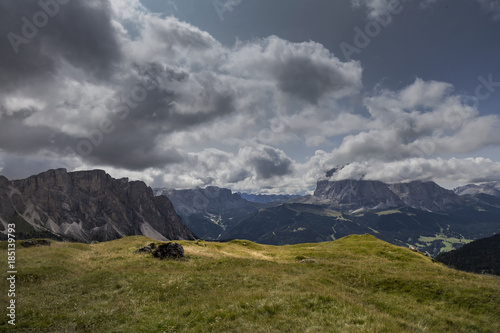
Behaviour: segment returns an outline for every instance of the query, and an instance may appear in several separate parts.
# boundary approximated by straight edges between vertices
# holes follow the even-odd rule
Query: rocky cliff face
[[[445,189],[433,182],[414,181],[409,183],[404,183],[390,184],[389,188],[409,207],[425,211],[434,212],[441,212],[448,211],[461,203],[460,197],[450,190]]]
[[[326,180],[322,180],[317,183],[317,187],[312,197],[308,199],[307,203],[318,204],[325,204],[333,207],[337,207],[347,211],[353,211],[361,209],[366,210],[370,210],[385,209],[393,207],[403,206],[404,204],[400,198],[396,194],[391,191],[387,185],[379,181],[351,180],[330,181]]]
[[[105,241],[132,235],[144,235],[158,240],[177,239],[196,239],[195,235],[185,226],[180,218],[175,212],[171,203],[167,198],[155,198],[151,189],[145,183],[138,181],[129,182],[126,178],[116,180],[101,170],[74,172],[68,173],[64,168],[48,171],[26,179],[10,181],[3,177],[0,178],[0,222],[5,227],[7,223],[16,223],[16,232],[19,237],[36,237],[40,236],[87,242],[95,240]]]
[[[321,179],[317,182],[317,187],[313,195],[298,201],[303,203],[324,205],[340,209],[347,212],[378,210],[405,206],[424,211],[433,212],[444,212],[455,208],[459,205],[463,205],[463,200],[456,194],[453,191],[445,189],[433,182],[429,182],[415,181],[407,183],[386,184],[382,182],[378,181],[348,179],[346,180],[332,180],[335,173],[342,169],[340,166],[327,172],[325,177]]]

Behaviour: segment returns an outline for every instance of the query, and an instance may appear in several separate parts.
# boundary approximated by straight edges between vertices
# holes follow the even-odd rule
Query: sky
[[[140,0],[0,0],[0,174],[15,180],[55,168],[65,168],[69,171],[103,169],[113,176],[142,180],[152,187],[187,188],[218,186],[249,193],[309,194],[326,171],[338,165],[346,166],[331,179],[367,179],[387,182],[434,181],[448,189],[461,184],[500,181],[500,0]]]

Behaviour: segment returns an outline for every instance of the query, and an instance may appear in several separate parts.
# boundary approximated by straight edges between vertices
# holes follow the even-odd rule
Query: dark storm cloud
[[[285,155],[282,151],[268,146],[261,146],[256,148],[248,147],[243,148],[240,153],[248,165],[252,166],[254,169],[258,179],[269,179],[275,176],[285,176],[293,173],[293,161]]]
[[[251,172],[247,171],[249,170],[242,169],[240,170],[232,170],[229,175],[229,178],[227,179],[227,183],[232,184],[237,183],[251,177]]]
[[[182,162],[183,154],[176,149],[159,144],[160,138],[166,134],[185,129],[214,120],[233,111],[233,95],[216,88],[215,77],[208,75],[200,75],[191,79],[188,71],[174,67],[170,68],[156,63],[123,62],[122,44],[112,23],[112,12],[108,1],[14,1],[8,0],[0,3],[0,30],[2,51],[0,55],[0,86],[4,88],[5,99],[0,101],[1,120],[0,149],[6,152],[34,153],[43,149],[65,155],[77,155],[87,162],[136,170],[141,170],[150,167],[162,167],[167,164]],[[212,40],[208,34],[173,20],[151,19],[147,28],[153,31],[153,42],[197,51],[209,48]],[[66,79],[95,82],[98,78],[99,86],[114,92],[115,102],[101,95],[100,115],[95,113],[96,105],[86,92],[76,90],[64,97],[49,93],[62,88]],[[16,109],[9,100],[9,92],[20,93],[18,87],[33,92],[48,91],[41,104],[25,110]],[[52,128],[42,124],[43,113],[52,118],[56,114],[54,106],[58,109],[57,116],[62,124],[74,121],[75,111],[79,116],[76,131],[69,132],[56,126]],[[174,85],[191,93],[190,85],[202,86],[203,92],[192,105],[185,101],[185,96],[171,89]],[[81,71],[76,78],[63,71],[64,62]],[[120,76],[120,82],[115,82],[113,75]]]
[[[14,154],[3,158],[0,162],[0,174],[6,175],[9,180],[23,179],[49,169],[65,168],[70,169],[73,167],[63,161],[53,158],[46,158],[34,156],[27,157]]]
[[[169,68],[164,68],[158,64],[152,64],[145,66],[136,66],[138,72],[129,79],[130,84],[125,84],[118,96],[122,96],[112,108],[113,112],[104,126],[98,123],[94,124],[93,128],[89,128],[87,136],[77,138],[65,136],[59,136],[57,147],[61,147],[64,142],[69,143],[69,151],[77,154],[94,163],[109,165],[135,170],[140,170],[150,167],[163,167],[167,164],[183,162],[183,154],[177,150],[159,145],[161,137],[177,131],[187,130],[202,124],[207,124],[236,110],[233,104],[234,96],[226,91],[218,91],[215,87],[211,76],[204,76],[203,80],[191,77],[187,73]],[[198,102],[202,109],[183,111],[179,110],[177,105],[184,103],[183,96],[170,89],[175,85],[186,86],[189,92],[189,85],[198,84],[203,86],[203,93]]]
[[[220,63],[233,51],[224,48],[206,32],[171,17],[163,18],[148,14],[130,19],[137,29],[136,39],[122,34],[116,7],[124,9],[126,5],[104,1],[67,1],[49,0],[39,2],[53,7],[42,6],[35,0],[19,2],[9,0],[1,3],[0,32],[7,37],[1,40],[6,51],[0,54],[0,85],[9,88],[0,93],[0,103],[3,132],[1,137],[0,149],[8,153],[32,153],[47,151],[66,156],[78,156],[84,164],[110,166],[132,170],[142,170],[153,167],[163,168],[168,164],[183,164],[187,155],[177,147],[185,145],[178,139],[175,143],[168,142],[173,133],[195,133],[204,125],[213,123],[236,112],[243,96],[249,100],[260,97],[246,96],[239,86],[234,86],[233,73],[219,70]],[[353,64],[346,67],[317,43],[295,44],[273,37],[263,41],[262,56],[255,59],[265,66],[253,66],[244,62],[234,66],[252,72],[257,71],[273,80],[282,92],[315,104],[325,93],[356,87],[360,80],[360,67]],[[263,180],[292,173],[292,161],[282,152],[269,148],[256,150],[248,163],[258,178]],[[44,14],[47,20],[32,36],[25,36],[31,25]],[[248,178],[249,172],[231,175],[231,180],[238,181]],[[242,51],[242,59],[252,59],[252,45]],[[264,61],[273,48],[278,49],[278,54]],[[209,62],[213,67],[199,67]],[[30,105],[27,110],[19,110],[26,105]],[[23,38],[30,39],[25,44]]]
[[[207,110],[197,111],[193,113],[186,114],[175,112],[171,112],[167,119],[168,128],[172,131],[183,130],[201,124],[208,123],[218,118],[229,114],[235,110],[233,103],[234,97],[230,94],[216,92],[212,95],[210,95],[210,100],[208,101],[210,108]]]
[[[292,163],[290,159],[281,157],[273,150],[269,148],[263,151],[268,155],[260,158],[255,158],[252,162],[255,168],[258,178],[263,179],[268,179],[274,176],[284,176],[292,173]]]
[[[357,93],[361,87],[362,66],[356,62],[342,62],[321,44],[315,42],[291,43],[274,35],[264,39],[249,43],[240,45],[233,54],[229,55],[229,63],[223,67],[230,71],[246,77],[250,77],[273,81],[279,90],[287,95],[316,105],[323,96],[328,95],[338,98]]]
[[[322,64],[313,62],[312,58],[302,57],[294,57],[287,60],[276,68],[276,78],[278,82],[278,86],[283,92],[314,104],[326,93],[341,89],[348,84],[343,76],[338,72],[332,71],[330,67]]]
[[[28,109],[22,110],[11,115],[5,114],[5,110],[0,110],[0,150],[10,151],[8,152],[29,153],[36,152],[40,149],[46,148],[49,144],[49,138],[53,132],[50,128],[44,127],[30,127],[23,122],[36,111]]]
[[[56,1],[42,1],[28,0],[24,1],[6,0],[0,3],[0,50],[0,86],[14,88],[28,80],[36,79],[43,82],[55,75],[58,64],[61,58],[97,77],[104,77],[112,73],[112,67],[120,60],[120,49],[115,32],[111,23],[109,2],[105,1],[71,1],[65,4],[60,4]],[[42,7],[40,3],[49,5]]]

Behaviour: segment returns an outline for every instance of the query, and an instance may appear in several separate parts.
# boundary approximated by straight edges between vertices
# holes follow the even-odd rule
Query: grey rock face
[[[455,206],[461,203],[460,197],[450,190],[445,189],[433,182],[428,182],[415,181],[408,183],[398,183],[389,185],[389,188],[408,206],[417,209],[432,212],[442,212],[450,210]]]
[[[360,179],[334,180],[331,178],[343,167],[336,167],[326,173],[326,177],[318,181],[316,190],[313,195],[298,201],[304,203],[324,205],[340,209],[347,212],[377,210],[405,206],[420,210],[431,212],[444,212],[454,208],[458,205],[463,204],[462,199],[452,191],[443,188],[433,182],[429,182],[415,181],[407,183],[386,184],[379,181],[373,181]]]
[[[387,185],[379,181],[353,180],[346,180],[334,181],[322,180],[317,183],[317,187],[313,196],[308,199],[308,203],[319,204],[324,204],[340,208],[347,211],[354,211],[360,209],[372,210],[377,209],[384,209],[394,207],[403,206],[404,204],[400,198],[396,194],[391,191]]]
[[[11,221],[16,221],[16,231],[19,237],[48,237],[86,242],[110,240],[132,235],[144,235],[158,240],[181,239],[195,239],[196,237],[182,222],[180,218],[175,212],[171,203],[167,198],[155,198],[151,189],[145,183],[138,181],[129,182],[127,178],[115,179],[101,170],[73,172],[68,173],[64,168],[49,171],[21,180],[8,181],[4,177],[0,177],[0,221],[4,226]]]

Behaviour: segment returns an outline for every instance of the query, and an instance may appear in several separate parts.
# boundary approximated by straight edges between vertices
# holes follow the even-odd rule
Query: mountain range
[[[85,242],[111,240],[132,235],[144,235],[158,240],[179,239],[191,240],[197,238],[185,225],[176,213],[170,200],[164,196],[155,197],[152,190],[144,182],[130,181],[126,178],[114,179],[102,170],[67,172],[64,168],[49,171],[21,180],[10,180],[0,175],[0,238],[6,239],[7,224],[15,223],[16,238],[46,237],[55,239]]]
[[[17,238],[45,237],[62,240],[89,242],[110,240],[130,235],[145,235],[159,240],[200,238],[208,240],[246,239],[260,243],[275,245],[330,241],[352,234],[370,234],[393,244],[414,247],[433,256],[446,251],[458,248],[476,239],[487,237],[500,232],[500,198],[493,190],[499,183],[472,185],[449,191],[432,182],[415,181],[408,183],[389,184],[370,180],[334,180],[336,169],[330,171],[319,181],[313,194],[305,197],[250,195],[212,186],[187,190],[151,189],[144,182],[113,178],[101,170],[68,172],[64,168],[49,171],[21,180],[10,180],[0,175],[0,238],[5,239],[7,223],[15,223]]]
[[[241,195],[220,189],[217,191],[212,187],[204,189],[173,191],[157,190],[157,194],[162,193],[168,195],[186,224],[200,237],[213,240],[246,239],[265,244],[280,245],[334,240],[354,233],[358,234],[367,233],[394,244],[404,246],[413,246],[422,251],[434,256],[445,251],[460,247],[476,239],[490,236],[500,231],[500,198],[489,194],[458,195],[455,191],[445,189],[433,182],[414,181],[408,183],[386,184],[380,181],[362,180],[331,180],[338,168],[327,172],[326,177],[318,181],[316,189],[313,195],[292,198],[285,202],[268,202],[264,205],[244,200]],[[232,199],[228,201],[218,197],[217,193],[223,193],[226,199],[230,194]],[[193,201],[204,202],[201,206]]]
[[[463,186],[458,187],[454,189],[454,192],[459,195],[476,195],[481,193],[490,195],[500,197],[500,182],[498,181],[496,182],[490,182],[477,185],[475,184],[471,184]]]

